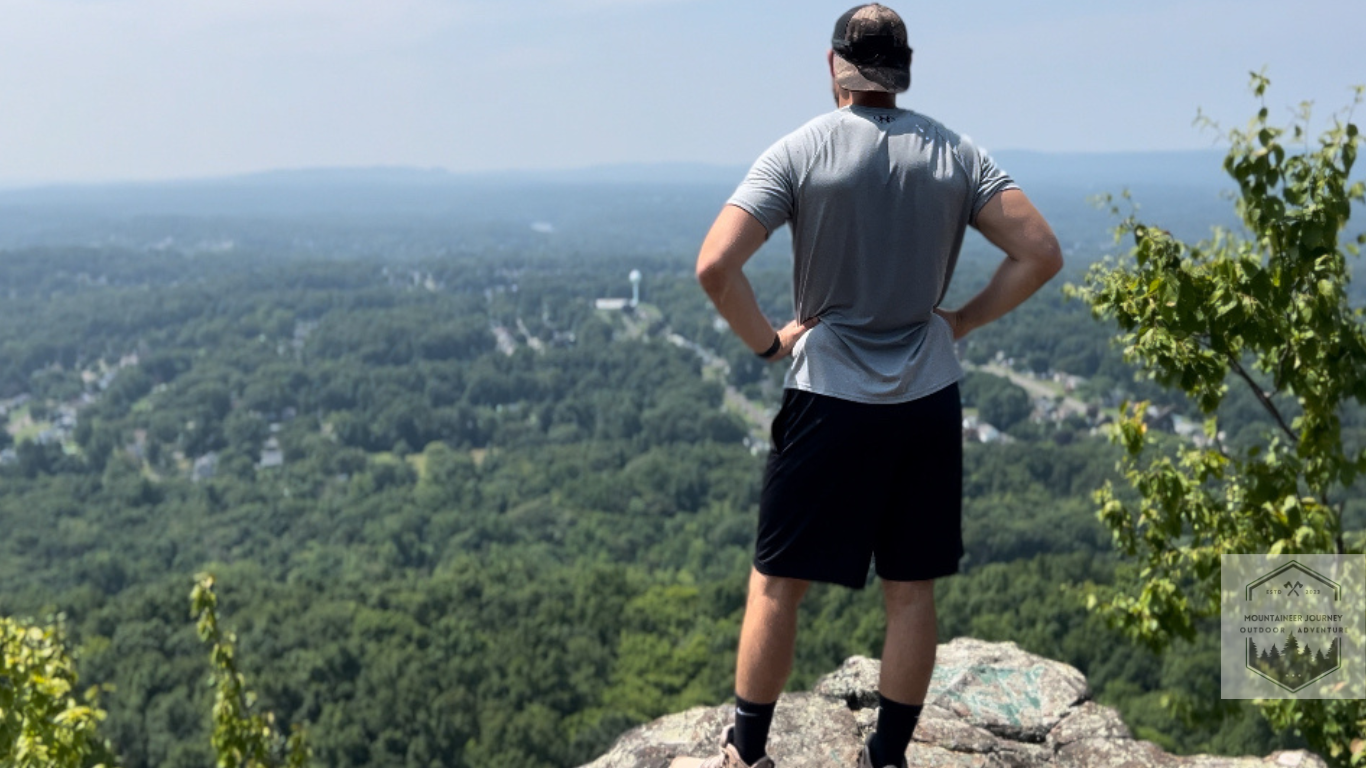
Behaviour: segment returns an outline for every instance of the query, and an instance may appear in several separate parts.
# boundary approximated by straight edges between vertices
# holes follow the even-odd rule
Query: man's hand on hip
[[[784,359],[791,354],[796,344],[802,337],[819,323],[819,318],[813,318],[803,321],[793,320],[777,331],[780,343],[779,351],[766,361],[772,362]]]
[[[970,330],[963,321],[959,310],[949,310],[937,307],[933,311],[947,322],[951,329],[954,341],[958,341],[967,335]]]

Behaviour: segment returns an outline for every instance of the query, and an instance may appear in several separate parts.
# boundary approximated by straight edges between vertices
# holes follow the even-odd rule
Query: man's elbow
[[[722,265],[714,261],[704,262],[700,261],[696,269],[696,277],[703,290],[710,296],[714,298],[722,294],[728,282],[729,277]]]
[[[1035,248],[1031,259],[1036,265],[1037,270],[1044,283],[1050,280],[1062,270],[1064,264],[1062,251],[1059,243],[1055,237],[1049,237]]]
[[[1048,266],[1048,279],[1052,280],[1055,275],[1063,270],[1063,246],[1057,245],[1057,238],[1053,238],[1049,240],[1048,255],[1045,259],[1045,265]]]

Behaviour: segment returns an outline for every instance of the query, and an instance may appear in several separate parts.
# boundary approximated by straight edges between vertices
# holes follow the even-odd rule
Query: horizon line
[[[304,176],[310,174],[404,174],[414,178],[423,175],[439,181],[481,180],[497,176],[512,176],[520,179],[530,176],[555,176],[648,170],[652,168],[721,173],[744,172],[750,165],[681,160],[677,161],[629,161],[568,166],[452,170],[444,167],[398,164],[314,165],[269,168],[197,175],[180,175],[149,177],[116,177],[96,179],[0,179],[0,192],[64,188],[71,189],[128,186],[149,186],[252,181],[270,177]],[[1049,156],[1061,158],[1094,159],[1225,154],[1226,148],[1211,147],[1200,149],[1065,151],[1022,149],[992,150],[992,156]]]

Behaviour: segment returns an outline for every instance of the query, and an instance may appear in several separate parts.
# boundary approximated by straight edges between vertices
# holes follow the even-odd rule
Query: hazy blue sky
[[[824,57],[833,20],[852,0],[561,0],[0,0],[0,182],[170,178],[316,166],[405,165],[465,170],[572,167],[603,163],[685,161],[746,165],[777,137],[832,106]],[[977,139],[986,148],[1055,151],[1153,150],[1209,147],[1215,136],[1191,126],[1198,107],[1232,125],[1243,121],[1257,108],[1246,88],[1248,70],[1269,66],[1274,113],[1311,98],[1323,114],[1350,102],[1350,85],[1366,82],[1361,36],[1366,20],[1364,0],[1081,0],[950,2],[890,2],[907,20],[915,53],[912,90],[901,101]]]

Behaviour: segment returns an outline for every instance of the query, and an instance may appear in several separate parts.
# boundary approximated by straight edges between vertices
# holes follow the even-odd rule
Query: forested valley
[[[217,576],[223,621],[238,631],[240,661],[264,708],[307,728],[318,764],[337,766],[575,766],[596,757],[624,730],[663,714],[729,697],[769,420],[781,396],[782,366],[766,365],[735,340],[696,285],[691,263],[706,222],[726,193],[709,187],[679,213],[672,197],[620,192],[614,219],[592,218],[593,202],[562,188],[561,216],[584,222],[578,231],[532,219],[471,233],[423,218],[425,228],[344,218],[217,219],[131,215],[113,236],[73,243],[13,242],[0,251],[0,519],[0,615],[63,621],[85,685],[107,684],[103,730],[127,766],[211,765],[207,668],[186,600],[197,571]],[[1068,270],[1014,315],[965,339],[965,555],[960,574],[937,583],[941,643],[960,635],[1007,641],[1082,669],[1100,702],[1117,706],[1136,735],[1174,751],[1256,755],[1302,743],[1272,731],[1246,702],[1220,700],[1217,624],[1181,651],[1155,656],[1090,616],[1072,586],[1112,582],[1123,568],[1091,500],[1120,455],[1101,429],[1124,400],[1148,399],[1170,445],[1201,438],[1198,408],[1149,381],[1136,379],[1105,327],[1060,289],[1113,245],[1097,216],[1057,206],[1054,224],[1067,248]],[[881,593],[816,586],[805,600],[791,691],[804,689],[851,654],[880,654]],[[790,272],[778,237],[748,270],[771,318],[791,316]],[[947,304],[959,303],[986,282],[999,255],[978,238],[966,245]],[[1270,429],[1252,394],[1234,387],[1220,414],[1232,445]],[[1347,503],[1348,529],[1366,529],[1366,494]],[[673,217],[658,225],[635,208],[653,201]],[[1227,216],[1215,194],[1192,219]],[[1366,435],[1366,419],[1352,413],[1346,428]],[[631,270],[640,270],[639,303],[632,303]]]

